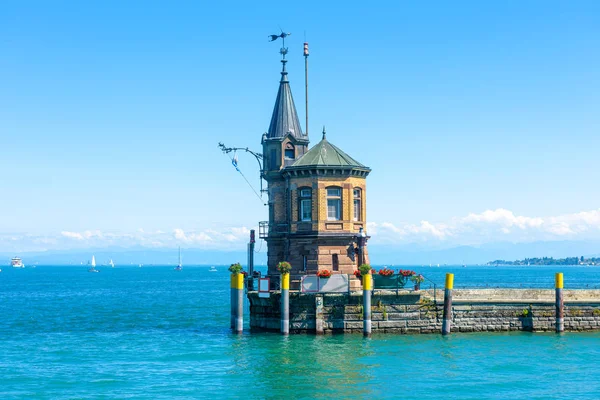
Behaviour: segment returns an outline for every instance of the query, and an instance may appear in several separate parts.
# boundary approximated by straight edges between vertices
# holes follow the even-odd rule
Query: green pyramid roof
[[[338,167],[353,168],[370,169],[354,159],[334,145],[327,141],[325,131],[323,133],[323,139],[289,167],[287,168],[318,167]]]

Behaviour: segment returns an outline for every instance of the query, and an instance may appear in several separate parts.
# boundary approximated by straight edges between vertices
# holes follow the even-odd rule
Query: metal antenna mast
[[[308,43],[305,40],[304,45],[305,70],[305,120],[306,118],[305,125],[305,133],[308,137],[309,128],[308,123],[309,119],[308,108],[308,58],[309,54]]]

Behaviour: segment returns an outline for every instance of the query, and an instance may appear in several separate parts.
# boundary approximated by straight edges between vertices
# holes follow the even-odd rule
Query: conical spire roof
[[[286,59],[282,60],[283,66],[282,76],[272,116],[267,136],[268,139],[273,139],[282,138],[289,133],[297,139],[308,140],[307,135],[304,135],[302,131],[291,91],[285,68]]]

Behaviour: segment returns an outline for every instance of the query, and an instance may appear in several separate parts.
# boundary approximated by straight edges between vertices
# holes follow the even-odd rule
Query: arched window
[[[360,188],[354,188],[353,193],[353,220],[356,221],[360,221],[362,216],[361,217],[361,213],[362,207],[361,209],[362,192]]]
[[[327,220],[341,220],[341,207],[342,193],[341,188],[337,187],[330,187],[326,189],[327,191]]]
[[[309,188],[300,188],[298,192],[299,194],[298,200],[299,206],[298,208],[299,212],[299,221],[307,222],[312,220],[312,190]]]
[[[291,160],[295,159],[295,148],[293,144],[288,142],[285,146],[284,157],[286,159]]]

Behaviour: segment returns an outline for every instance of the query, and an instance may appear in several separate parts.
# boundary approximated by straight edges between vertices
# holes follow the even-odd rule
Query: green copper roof
[[[287,168],[312,167],[324,167],[328,166],[333,167],[342,167],[353,168],[370,169],[354,159],[337,147],[329,142],[326,138],[325,130],[323,130],[323,139],[289,167]]]

